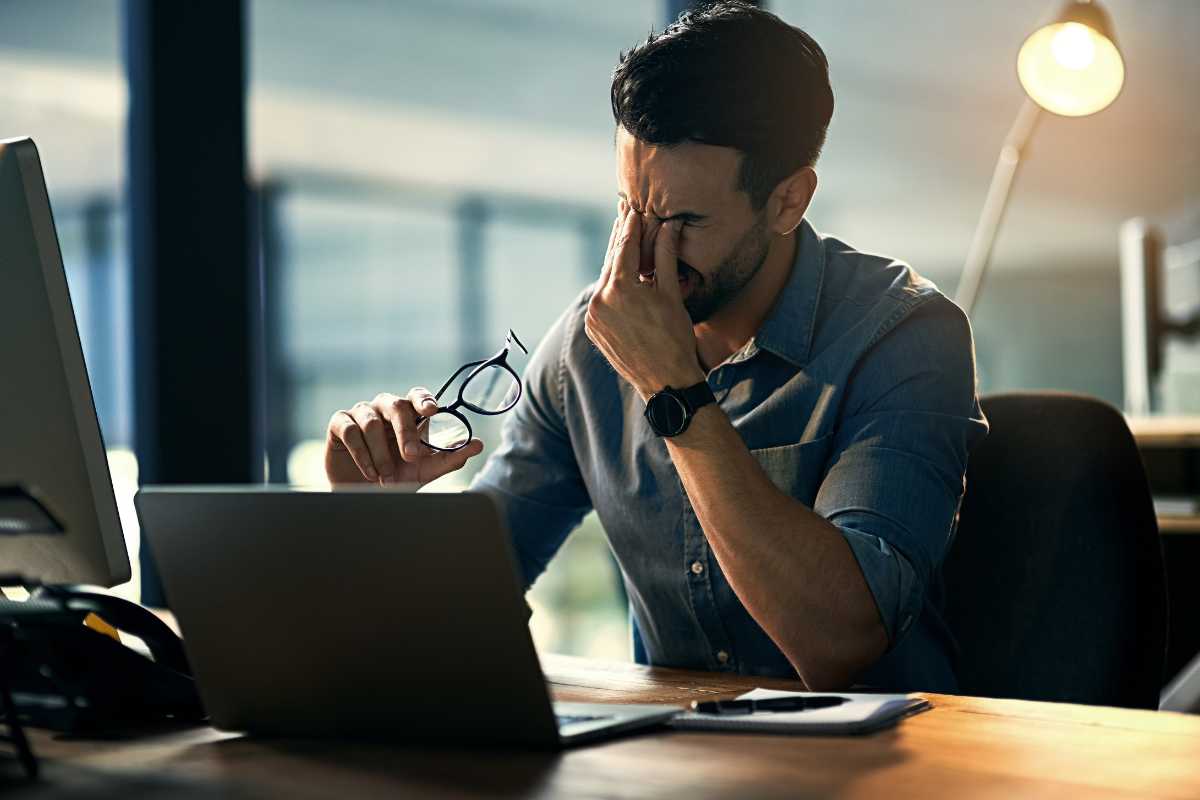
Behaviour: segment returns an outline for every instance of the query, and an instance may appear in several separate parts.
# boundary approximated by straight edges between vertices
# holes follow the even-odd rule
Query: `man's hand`
[[[644,226],[640,214],[623,204],[613,229],[600,280],[590,301],[585,320],[585,332],[620,376],[632,385],[644,400],[665,387],[684,388],[706,379],[697,359],[695,335],[680,292],[677,271],[679,221]],[[648,275],[652,263],[653,277]]]
[[[335,412],[328,425],[325,458],[326,475],[331,484],[359,484],[426,483],[460,468],[472,457],[483,451],[483,443],[476,438],[458,451],[446,452],[435,451],[421,442],[417,422],[418,415],[431,416],[438,408],[432,394],[425,388],[414,388],[404,397],[391,394],[379,394],[371,402],[359,402],[349,409]]]

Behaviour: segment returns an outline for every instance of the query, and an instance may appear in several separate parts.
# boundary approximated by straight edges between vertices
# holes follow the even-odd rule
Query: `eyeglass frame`
[[[448,407],[439,407],[437,414],[449,413],[463,424],[467,432],[466,439],[459,445],[449,448],[439,447],[420,438],[421,443],[433,450],[440,452],[454,452],[467,446],[473,438],[473,430],[468,419],[457,410],[460,406],[480,415],[494,416],[509,412],[519,401],[523,392],[521,377],[508,362],[508,356],[514,342],[526,356],[530,352],[513,331],[509,328],[504,347],[489,359],[465,363],[446,381],[434,396],[435,402],[439,400],[444,392],[451,386],[465,370],[472,370],[461,382],[457,400]],[[517,388],[516,397],[505,408],[493,411],[484,410],[464,398],[463,394],[470,381],[486,370],[496,366],[502,367],[514,378]],[[416,423],[418,429],[436,414],[429,417],[418,416]]]

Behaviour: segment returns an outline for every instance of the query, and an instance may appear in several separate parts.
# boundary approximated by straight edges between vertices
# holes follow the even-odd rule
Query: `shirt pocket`
[[[758,462],[774,485],[787,494],[811,508],[827,470],[830,453],[835,435],[831,433],[810,441],[764,448],[750,448],[751,454]]]

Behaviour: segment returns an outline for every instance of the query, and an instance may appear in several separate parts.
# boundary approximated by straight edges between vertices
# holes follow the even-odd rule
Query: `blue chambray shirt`
[[[969,451],[988,431],[977,397],[972,336],[965,314],[909,265],[860,252],[804,223],[797,230],[797,252],[789,279],[756,336],[706,376],[720,406],[772,483],[834,524],[845,537],[868,583],[890,642],[886,653],[857,677],[857,684],[891,690],[953,692],[957,684],[952,665],[955,643],[944,621],[941,565],[954,536]],[[640,663],[795,678],[794,667],[739,601],[715,559],[662,440],[649,428],[640,396],[617,375],[583,331],[590,286],[560,317],[534,353],[524,374],[524,397],[505,422],[503,441],[471,485],[494,496],[504,511],[526,587],[531,585],[587,511],[595,508],[622,572],[631,607],[634,658]]]

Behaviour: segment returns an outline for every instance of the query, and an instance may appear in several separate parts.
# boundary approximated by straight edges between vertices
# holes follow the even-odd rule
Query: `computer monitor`
[[[1162,368],[1164,337],[1163,333],[1161,256],[1163,245],[1161,233],[1141,218],[1127,220],[1120,228],[1120,261],[1124,399],[1125,411],[1133,415],[1148,415],[1152,411],[1155,385]]]
[[[31,138],[0,140],[0,487],[16,486],[38,499],[60,524],[62,534],[0,534],[0,573],[46,584],[82,583],[109,587],[130,580],[131,569],[70,297],[38,151]]]
[[[1125,220],[1120,229],[1120,259],[1123,368],[1126,414],[1142,416],[1183,404],[1173,412],[1187,411],[1191,404],[1185,399],[1194,396],[1195,379],[1188,380],[1185,375],[1195,369],[1175,369],[1176,386],[1161,385],[1172,370],[1164,370],[1168,357],[1170,340],[1195,340],[1200,334],[1200,238],[1192,238],[1195,226],[1175,224],[1177,238],[1181,227],[1189,239],[1170,245],[1162,229],[1141,218]]]

